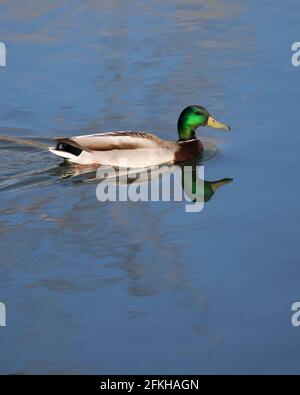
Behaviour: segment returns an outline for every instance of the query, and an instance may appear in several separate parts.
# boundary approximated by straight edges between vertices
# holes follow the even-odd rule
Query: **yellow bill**
[[[230,128],[229,126],[219,122],[212,117],[210,115],[207,122],[207,126],[209,126],[213,128],[225,130],[230,130]]]

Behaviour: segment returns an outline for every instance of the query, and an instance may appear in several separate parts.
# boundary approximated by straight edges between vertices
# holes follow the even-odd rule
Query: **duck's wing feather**
[[[76,136],[68,138],[62,138],[56,139],[58,143],[68,144],[80,149],[88,151],[99,151],[120,150],[151,149],[160,147],[162,148],[169,144],[172,144],[172,142],[165,141],[154,135],[146,132],[117,131],[115,132],[100,133],[80,136]]]

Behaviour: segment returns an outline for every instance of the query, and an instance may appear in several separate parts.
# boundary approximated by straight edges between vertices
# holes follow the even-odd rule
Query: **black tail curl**
[[[56,146],[56,150],[67,152],[68,152],[76,156],[79,156],[81,154],[82,150],[83,149],[78,148],[66,143],[60,142],[58,142]]]

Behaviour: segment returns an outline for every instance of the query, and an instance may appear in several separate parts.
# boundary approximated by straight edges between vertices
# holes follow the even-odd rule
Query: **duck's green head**
[[[219,129],[226,130],[230,130],[230,127],[215,120],[210,114],[207,109],[201,106],[197,105],[192,105],[185,108],[181,113],[179,117],[177,125],[179,137],[179,141],[188,140],[195,138],[195,132],[198,127],[203,126],[208,126]]]

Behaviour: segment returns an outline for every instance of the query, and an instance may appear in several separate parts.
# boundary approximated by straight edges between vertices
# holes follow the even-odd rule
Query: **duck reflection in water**
[[[185,193],[190,199],[193,202],[208,202],[212,197],[217,189],[232,182],[234,180],[231,178],[224,178],[214,181],[210,181],[201,179],[198,174],[198,167],[194,164],[191,166],[184,169],[182,165],[182,187]]]
[[[163,179],[167,176],[169,181],[171,175],[178,174],[177,179],[181,179],[181,192],[184,192],[185,199],[195,203],[200,202],[204,203],[209,201],[215,193],[217,189],[232,182],[233,178],[224,178],[213,181],[205,180],[201,171],[201,167],[197,166],[197,162],[193,161],[180,165],[165,165],[155,168],[137,169],[115,168],[111,168],[95,166],[88,166],[74,165],[65,163],[59,166],[55,170],[55,175],[60,177],[62,180],[69,181],[73,183],[97,183],[105,180],[108,183],[112,183],[119,186],[129,186],[134,183],[136,188],[143,186],[147,188],[147,184],[151,189],[154,182],[163,183]],[[149,193],[149,199],[145,200],[151,200]],[[164,201],[169,199],[160,199]]]

